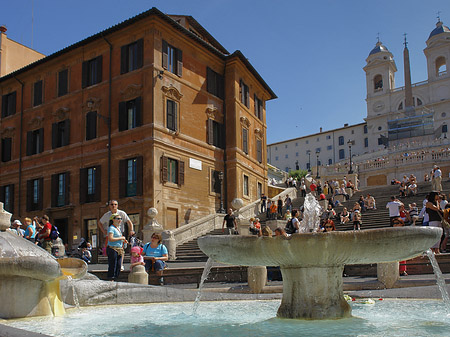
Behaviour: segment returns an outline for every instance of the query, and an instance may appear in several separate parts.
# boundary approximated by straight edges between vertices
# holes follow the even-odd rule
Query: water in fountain
[[[319,230],[320,222],[320,217],[322,213],[322,208],[319,203],[313,195],[310,193],[305,196],[304,207],[303,218],[299,226],[299,233],[316,232]]]
[[[426,252],[429,259],[432,265],[434,273],[436,278],[437,284],[442,296],[443,301],[446,307],[447,313],[448,316],[450,313],[450,300],[449,295],[447,291],[445,280],[443,276],[437,261],[431,249],[428,249]]]
[[[202,292],[202,288],[203,290],[204,283],[208,276],[212,266],[213,262],[214,262],[212,258],[208,258],[208,259],[205,265],[201,278],[198,291],[196,298],[194,302],[193,311],[194,316],[197,312],[198,307],[200,303]]]
[[[72,277],[73,276],[67,276],[67,280],[69,288],[73,289],[72,290],[73,302],[74,303],[76,308],[79,309],[80,307],[77,294],[75,288],[74,283]]]

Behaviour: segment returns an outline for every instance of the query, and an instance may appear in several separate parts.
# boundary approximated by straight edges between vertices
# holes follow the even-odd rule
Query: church
[[[411,83],[411,73],[407,43],[405,38],[403,57],[405,79],[403,87],[395,87],[395,76],[397,66],[393,55],[382,42],[378,41],[367,57],[365,68],[367,97],[367,115],[362,123],[351,125],[346,124],[342,127],[276,143],[267,145],[268,163],[286,171],[301,169],[312,170],[315,175],[329,177],[338,173],[343,174],[357,168],[361,185],[382,185],[399,176],[410,173],[416,174],[420,182],[431,166],[449,160],[445,155],[438,156],[431,154],[443,151],[449,143],[447,136],[450,119],[450,76],[447,68],[450,57],[450,30],[439,18],[436,26],[429,35],[424,52],[426,57],[428,78],[420,82]],[[410,159],[408,165],[403,157],[406,153]],[[443,167],[444,174],[448,174],[449,168]],[[422,157],[411,160],[421,152]],[[352,168],[350,168],[350,155],[352,159]],[[423,166],[425,160],[429,166]],[[423,157],[428,151],[430,155]]]

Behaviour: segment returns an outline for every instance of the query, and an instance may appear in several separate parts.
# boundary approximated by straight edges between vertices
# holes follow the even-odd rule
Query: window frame
[[[242,129],[241,136],[242,134],[242,150],[247,156],[249,153],[249,148],[248,144],[249,134],[249,129],[243,126]]]
[[[243,176],[243,196],[245,197],[249,197],[249,176],[244,173]]]
[[[2,96],[2,104],[1,117],[4,118],[14,115],[16,112],[16,107],[17,93],[18,92],[14,91],[7,94],[3,95]]]
[[[142,126],[142,97],[139,96],[133,99],[126,101],[119,102],[119,131],[124,131],[134,129],[138,127]],[[131,123],[129,122],[131,117]]]
[[[8,162],[12,160],[12,137],[6,137],[1,139],[1,162]]]
[[[4,206],[4,210],[13,214],[14,214],[14,184],[9,184],[0,187],[0,201],[3,202]]]
[[[68,94],[69,92],[69,72],[68,68],[61,70],[58,72],[57,79],[57,97],[61,97]],[[64,79],[63,74],[65,74],[65,78]]]
[[[42,210],[43,208],[43,179],[41,176],[40,178],[36,178],[28,180],[27,181],[27,211],[35,211]]]
[[[52,126],[52,149],[54,149],[66,146],[70,144],[70,119],[66,119],[58,122],[53,123]]]
[[[36,107],[43,104],[44,99],[43,98],[44,91],[43,84],[43,80],[39,80],[35,82],[34,82],[33,86],[32,105],[34,107]]]
[[[61,172],[63,173],[58,173],[51,176],[52,193],[51,195],[52,199],[51,201],[52,207],[61,207],[69,205],[70,178],[70,172]],[[63,185],[61,189],[61,181]]]
[[[80,169],[80,176],[79,199],[80,204],[82,204],[101,201],[101,168],[100,164],[95,166],[91,166]],[[89,171],[93,179],[93,183],[89,184]],[[89,193],[90,186],[92,190],[93,193]]]
[[[135,156],[133,157],[124,159],[119,161],[119,197],[121,198],[128,197],[143,196],[143,156]],[[130,162],[131,164],[131,175],[132,181],[129,180],[130,176]]]
[[[225,77],[208,67],[207,66],[207,74],[206,78],[207,86],[207,92],[223,100],[224,98],[224,78]]]
[[[139,69],[143,67],[143,50],[144,52],[143,44],[143,40],[142,38],[138,40],[128,44],[121,47],[121,75]]]
[[[162,67],[172,73],[182,78],[183,61],[182,50],[177,48],[163,40],[162,41]]]
[[[82,65],[82,88],[86,88],[100,83],[102,82],[102,55],[99,56],[83,62]]]
[[[26,155],[29,156],[37,154],[42,153],[44,149],[44,131],[43,127],[38,129],[32,130],[27,132],[27,142]]]
[[[164,154],[161,158],[161,181],[163,185],[175,187],[175,186],[180,187],[185,184],[185,165],[184,161],[177,159],[172,156],[166,156]],[[176,162],[176,183],[175,183],[169,179],[169,160],[172,162]]]
[[[248,108],[249,108],[250,104],[249,93],[249,88],[247,84],[241,79],[240,80],[239,88],[240,90],[240,102]]]
[[[344,136],[339,136],[338,139],[338,145],[341,146],[345,145],[345,140]]]

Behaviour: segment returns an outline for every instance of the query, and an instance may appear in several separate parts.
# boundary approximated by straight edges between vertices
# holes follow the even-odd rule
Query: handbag
[[[446,221],[440,213],[439,211],[438,213],[441,218],[441,222],[442,228],[450,228],[450,224],[447,220]]]

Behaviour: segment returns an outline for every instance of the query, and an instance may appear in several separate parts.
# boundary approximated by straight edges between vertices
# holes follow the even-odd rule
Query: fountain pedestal
[[[343,296],[342,283],[342,276],[344,265],[339,266],[325,267],[280,267],[283,278],[283,294],[282,301],[277,313],[277,317],[290,318],[313,319],[330,319],[347,317],[351,317],[351,308]]]

